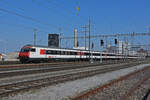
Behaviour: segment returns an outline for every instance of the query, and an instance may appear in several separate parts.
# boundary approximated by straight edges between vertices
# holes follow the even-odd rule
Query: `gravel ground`
[[[150,64],[145,64],[141,65],[135,66],[131,68],[122,69],[118,71],[115,71],[103,74],[97,75],[95,76],[82,79],[80,79],[73,81],[63,83],[54,85],[52,86],[47,87],[35,90],[32,90],[28,92],[18,94],[14,96],[4,97],[6,98],[0,98],[3,100],[66,100],[70,98],[78,95],[83,92],[96,87],[104,84],[105,83],[117,78],[120,78],[118,77],[123,76],[138,69],[140,69],[146,66],[150,66]],[[112,89],[112,93],[113,91],[115,89]],[[127,84],[126,82],[123,84]],[[90,99],[93,100],[95,99]],[[111,100],[113,99],[108,99]],[[115,98],[114,100],[116,100]]]
[[[121,100],[125,99],[123,97],[131,88],[135,86],[135,84],[139,82],[141,80],[143,80],[143,78],[149,75],[150,75],[150,69],[147,70],[143,72],[138,73],[135,75],[130,77],[125,80],[121,81],[120,82],[113,85],[107,88],[106,88],[102,91],[94,95],[90,96],[87,98],[84,99],[87,100]],[[143,86],[136,91],[137,92],[133,94],[135,95],[129,97],[129,98],[126,99],[129,100],[142,100],[142,99],[145,94],[148,88],[149,90],[150,86],[150,81],[147,81],[147,83],[146,81],[144,85],[143,83]]]
[[[129,98],[129,100],[142,100],[143,98],[146,94],[150,88],[150,79],[147,81],[138,88]],[[147,99],[148,100],[150,100],[150,93]]]

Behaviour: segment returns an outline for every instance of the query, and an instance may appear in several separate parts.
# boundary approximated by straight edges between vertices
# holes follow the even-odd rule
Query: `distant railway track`
[[[134,66],[140,64],[138,63],[126,63],[122,64],[106,65],[105,65],[102,67],[96,66],[90,67],[86,67],[75,69],[64,70],[48,73],[44,73],[36,75],[32,75],[25,77],[27,76],[21,77],[23,76],[17,76],[23,78],[18,78],[18,80],[13,81],[12,82],[13,78],[8,79],[7,81],[2,79],[0,81],[0,96],[6,96],[10,94],[17,93],[21,91],[37,88],[39,88],[45,86],[59,83],[72,80],[78,79],[91,76],[98,74],[104,73],[117,70]],[[25,80],[22,80],[23,79]]]

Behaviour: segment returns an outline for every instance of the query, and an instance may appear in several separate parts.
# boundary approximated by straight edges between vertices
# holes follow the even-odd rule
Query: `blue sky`
[[[87,24],[89,16],[92,22],[92,26],[91,30],[93,35],[100,34],[110,34],[119,33],[142,32],[147,32],[150,25],[150,14],[149,12],[150,8],[149,3],[150,5],[150,0],[0,0],[0,9],[6,9],[9,13],[5,12],[0,10],[0,52],[7,52],[18,51],[23,45],[28,44],[33,44],[33,32],[34,28],[38,28],[37,37],[37,44],[43,45],[47,45],[47,37],[48,33],[58,33],[58,29],[61,28],[62,30],[63,36],[73,36],[73,29],[76,28],[80,29],[80,26]],[[28,17],[35,19],[33,20],[26,19],[15,15],[10,12],[14,12],[21,15]],[[80,11],[77,11],[77,6],[80,6]],[[84,35],[83,33],[79,35]]]

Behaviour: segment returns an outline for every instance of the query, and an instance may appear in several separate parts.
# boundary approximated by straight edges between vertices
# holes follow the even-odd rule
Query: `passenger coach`
[[[52,48],[44,46],[39,46],[27,45],[23,47],[22,47],[20,52],[19,54],[19,58],[22,63],[26,62],[37,61],[46,61],[63,60],[71,61],[76,60],[88,60],[89,58],[90,57],[96,60],[101,58],[106,59],[119,59],[123,58],[123,56],[118,54],[111,53],[107,53],[95,51],[90,51],[90,54],[88,50],[71,49],[57,48]],[[129,56],[126,58],[137,58],[134,56]]]

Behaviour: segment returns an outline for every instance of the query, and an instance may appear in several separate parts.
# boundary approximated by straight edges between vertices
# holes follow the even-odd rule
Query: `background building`
[[[120,54],[124,54],[128,55],[130,50],[130,44],[128,42],[120,41],[119,42],[119,52]]]
[[[48,46],[51,47],[59,47],[59,34],[48,34]]]
[[[118,48],[116,46],[108,45],[106,49],[106,52],[113,53],[117,53],[118,49],[117,51]]]

